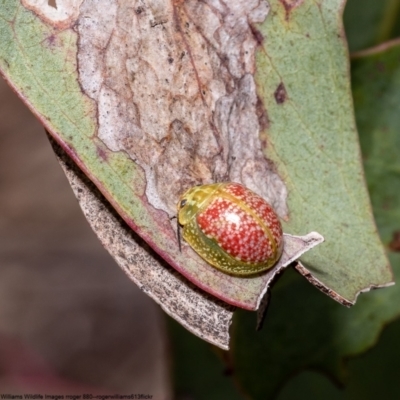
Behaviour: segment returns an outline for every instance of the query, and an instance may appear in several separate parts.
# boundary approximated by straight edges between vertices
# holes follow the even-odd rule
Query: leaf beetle
[[[261,197],[239,183],[227,182],[194,186],[185,192],[180,198],[177,206],[178,212],[178,222],[183,228],[183,239],[206,261],[214,267],[226,273],[245,276],[255,274],[273,267],[279,259],[283,250],[283,236],[281,224],[278,217],[272,207]]]

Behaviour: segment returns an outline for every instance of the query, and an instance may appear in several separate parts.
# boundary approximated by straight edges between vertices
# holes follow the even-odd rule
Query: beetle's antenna
[[[180,227],[179,220],[177,217],[177,236],[178,240],[179,252],[182,252],[181,246],[181,242]]]

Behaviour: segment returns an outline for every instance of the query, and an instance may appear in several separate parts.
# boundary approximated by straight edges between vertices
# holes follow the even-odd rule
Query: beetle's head
[[[198,212],[204,209],[213,194],[220,184],[212,184],[208,185],[201,185],[195,186],[189,189],[181,196],[177,205],[178,220],[181,225],[184,225],[189,222],[192,218],[196,216]]]

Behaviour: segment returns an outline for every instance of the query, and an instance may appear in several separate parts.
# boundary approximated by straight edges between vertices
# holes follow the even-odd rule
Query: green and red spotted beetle
[[[229,182],[195,186],[186,191],[181,197],[178,203],[178,223],[183,226],[183,238],[203,259],[216,268],[226,273],[237,275],[248,275],[255,274],[273,267],[279,259],[283,250],[283,235],[280,221],[273,209],[264,199],[241,184]]]

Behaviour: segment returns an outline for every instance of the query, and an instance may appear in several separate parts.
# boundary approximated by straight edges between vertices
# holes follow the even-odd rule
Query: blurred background
[[[165,322],[158,306],[131,282],[103,248],[85,220],[63,173],[56,160],[42,126],[5,83],[0,78],[0,359],[0,393],[91,393],[150,394],[155,399],[170,399],[166,351]]]
[[[243,398],[230,381],[229,361],[223,355],[167,319],[157,305],[133,285],[102,247],[86,222],[51,149],[42,127],[5,83],[0,80],[0,393],[90,393],[149,394],[154,399],[173,399],[171,377],[174,372],[180,399],[200,399],[195,390],[203,384],[199,371],[208,373],[208,383],[213,387],[208,399]],[[348,0],[344,18],[350,50],[355,52],[400,36],[400,0]],[[365,393],[353,387],[345,394],[323,375],[308,371],[294,377],[279,395],[279,400],[307,398],[320,399],[351,399],[368,397],[368,391],[382,389],[370,382],[364,387]],[[396,383],[398,379],[400,352],[398,342],[400,323],[396,322],[386,329],[377,347],[365,355],[351,361],[352,373],[361,377],[384,359],[391,365],[376,371],[376,381]],[[176,357],[175,368],[171,368],[170,348]],[[174,344],[170,344],[166,327],[173,334]]]

